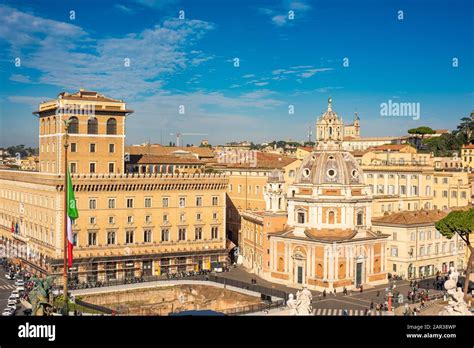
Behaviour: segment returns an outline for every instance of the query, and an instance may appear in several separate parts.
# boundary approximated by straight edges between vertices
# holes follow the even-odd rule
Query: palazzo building
[[[327,110],[316,123],[317,144],[314,150],[304,158],[297,172],[294,183],[287,187],[286,192],[281,189],[281,180],[269,180],[265,193],[267,197],[266,211],[259,214],[263,223],[262,234],[255,232],[253,241],[249,222],[260,220],[257,216],[253,217],[249,214],[243,215],[245,222],[242,239],[247,240],[243,245],[243,259],[262,260],[261,275],[269,280],[292,286],[305,285],[314,290],[351,288],[387,283],[387,277],[385,252],[388,235],[374,232],[371,223],[371,212],[372,194],[370,188],[365,184],[363,173],[357,162],[350,153],[342,149],[344,133],[342,120],[332,109],[332,102],[330,98]],[[282,221],[281,217],[283,208],[279,204],[287,201],[287,221]],[[265,256],[255,255],[259,248]],[[258,236],[262,247],[257,248]],[[276,232],[266,231],[270,228]]]
[[[228,257],[225,230],[225,208],[228,179],[222,174],[148,172],[142,173],[124,173],[125,116],[131,112],[122,101],[116,101],[96,93],[82,90],[73,94],[61,93],[57,99],[40,104],[38,112],[40,128],[40,172],[0,170],[0,243],[6,247],[9,256],[16,257],[35,273],[62,275],[63,256],[64,206],[63,146],[65,136],[64,121],[69,121],[69,164],[79,215],[73,226],[74,248],[74,261],[71,276],[80,280],[98,281],[156,275],[180,271],[206,269],[226,265]],[[64,103],[81,104],[78,108],[63,108],[62,112],[54,111]],[[92,103],[97,114],[80,112],[88,108],[87,103]]]

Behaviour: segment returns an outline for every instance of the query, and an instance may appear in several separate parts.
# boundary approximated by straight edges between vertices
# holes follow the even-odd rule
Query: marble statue
[[[457,286],[457,282],[459,277],[459,273],[451,266],[451,271],[449,275],[449,279],[443,284],[445,288],[449,297],[448,304],[444,308],[439,314],[442,315],[472,315],[472,314],[467,304],[464,300],[464,294],[461,288]]]
[[[313,313],[312,306],[312,295],[310,291],[309,291],[305,285],[302,290],[297,292],[297,311],[298,315],[310,315]]]
[[[288,299],[286,304],[290,311],[289,315],[293,315],[291,316],[297,315],[297,302],[294,298],[294,295],[290,293],[289,295],[289,299]]]

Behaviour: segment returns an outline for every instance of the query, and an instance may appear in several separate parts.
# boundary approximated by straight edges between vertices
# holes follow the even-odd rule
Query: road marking
[[[15,289],[15,286],[11,285],[0,285],[0,289],[8,290],[12,290]]]

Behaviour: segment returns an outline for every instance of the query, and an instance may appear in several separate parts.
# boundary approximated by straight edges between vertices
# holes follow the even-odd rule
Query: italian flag
[[[67,232],[68,248],[67,252],[68,260],[68,267],[72,267],[73,255],[73,246],[72,225],[74,220],[78,218],[78,213],[76,205],[72,183],[70,175],[69,170],[67,170],[67,213],[68,217],[67,222]]]

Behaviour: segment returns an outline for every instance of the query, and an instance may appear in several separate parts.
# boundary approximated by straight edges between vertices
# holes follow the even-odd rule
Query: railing
[[[282,299],[286,300],[288,296],[286,292],[277,289],[269,288],[259,285],[255,284],[251,284],[244,282],[214,275],[208,275],[209,280],[218,283],[236,287],[259,293],[268,296],[276,297]]]
[[[76,304],[85,308],[99,312],[106,314],[112,315],[114,312],[112,309],[105,307],[89,303],[83,301],[78,299],[76,299],[75,302]]]
[[[243,315],[258,312],[269,311],[273,309],[280,308],[285,306],[285,301],[283,300],[278,300],[278,301],[271,303],[263,303],[245,306],[228,309],[221,311],[225,314],[230,316],[239,315]]]

